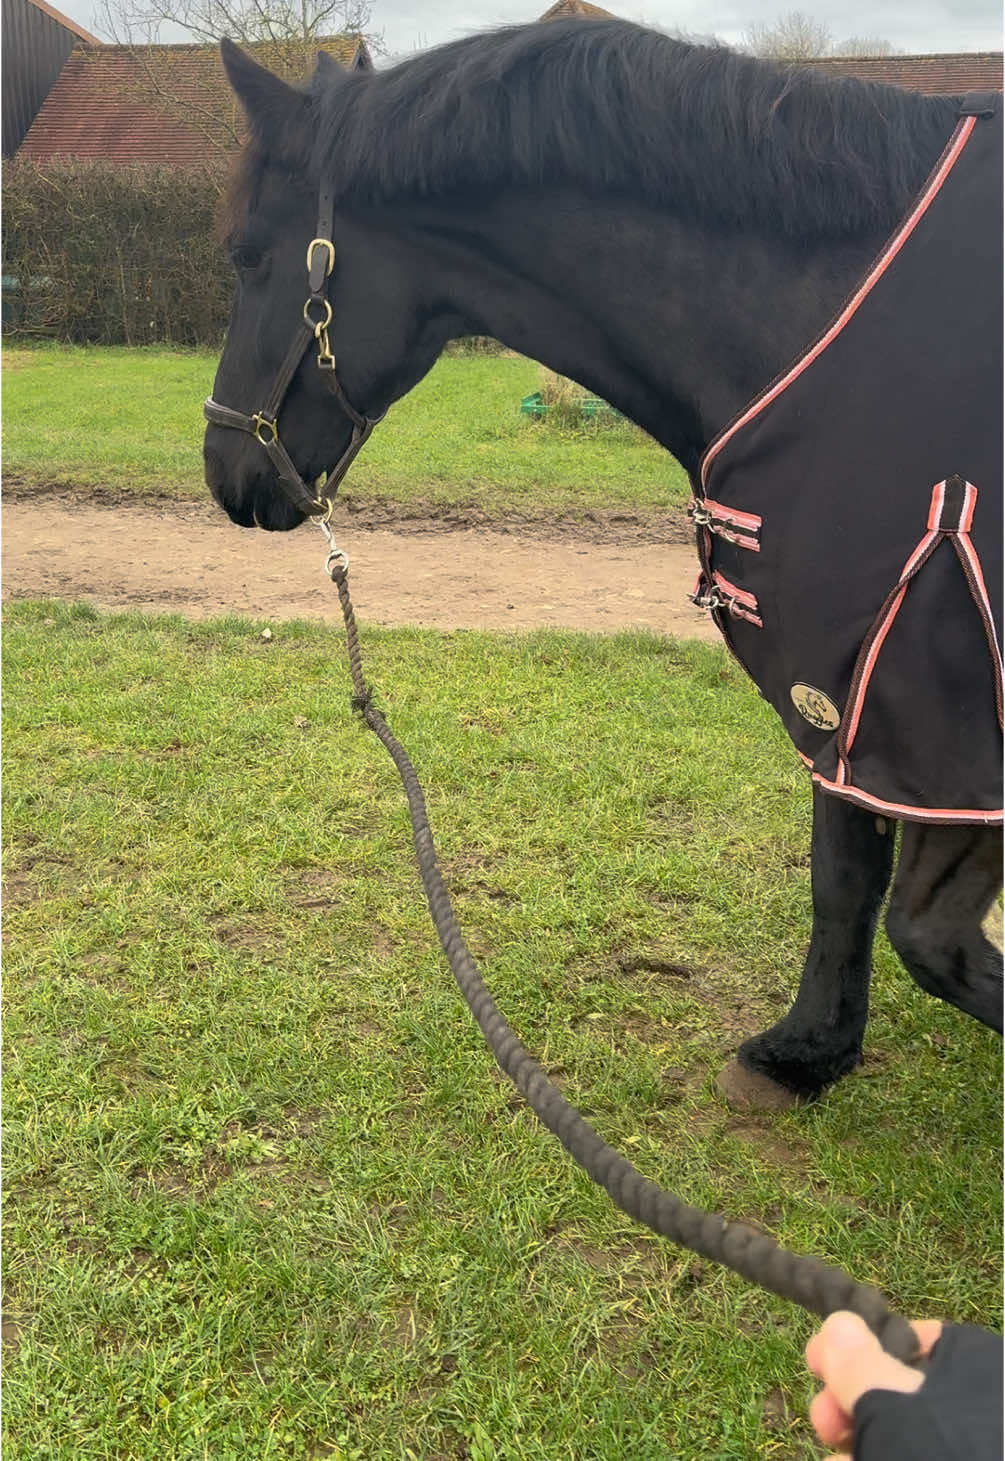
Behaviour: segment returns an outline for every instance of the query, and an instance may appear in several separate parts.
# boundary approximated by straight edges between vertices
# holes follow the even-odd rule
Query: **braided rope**
[[[338,592],[345,621],[349,661],[354,690],[353,705],[390,754],[398,770],[408,800],[416,855],[433,922],[453,975],[496,1060],[537,1115],[592,1180],[602,1186],[621,1210],[679,1245],[730,1268],[743,1277],[819,1316],[846,1309],[860,1315],[890,1354],[910,1364],[919,1359],[918,1337],[905,1319],[890,1310],[881,1294],[872,1286],[859,1284],[843,1271],[819,1260],[790,1252],[766,1234],[695,1207],[642,1176],[625,1158],[609,1146],[557,1089],[510,1028],[485,985],[456,922],[449,896],[438,867],[423,793],[412,764],[374,703],[363,677],[357,627],[349,593],[346,566],[336,561],[328,569]]]

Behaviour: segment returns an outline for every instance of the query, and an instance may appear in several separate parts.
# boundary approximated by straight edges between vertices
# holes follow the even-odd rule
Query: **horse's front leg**
[[[813,924],[811,940],[797,996],[787,1016],[765,1032],[746,1041],[718,1081],[731,1104],[779,1109],[799,1099],[813,1098],[859,1063],[867,1017],[872,948],[880,908],[891,876],[895,839],[895,824],[815,790],[811,859]]]

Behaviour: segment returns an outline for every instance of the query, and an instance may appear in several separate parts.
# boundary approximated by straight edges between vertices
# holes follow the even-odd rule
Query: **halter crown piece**
[[[318,230],[307,249],[308,297],[303,310],[303,321],[280,367],[263,407],[250,416],[208,398],[203,405],[204,418],[214,425],[239,429],[251,434],[264,447],[277,470],[280,485],[293,506],[309,517],[330,512],[335,491],[358,453],[384,414],[371,418],[355,410],[338,382],[335,357],[328,337],[333,314],[326,287],[335,266],[333,234],[334,193],[330,184],[322,183],[319,194]],[[353,427],[349,445],[326,479],[326,489],[331,495],[320,501],[300,474],[278,436],[278,416],[297,369],[314,340],[318,347],[317,364],[324,380]]]

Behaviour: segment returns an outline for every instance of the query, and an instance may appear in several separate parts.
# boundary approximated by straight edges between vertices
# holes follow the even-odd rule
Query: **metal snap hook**
[[[340,567],[343,572],[347,572],[349,567],[349,557],[345,550],[339,547],[335,540],[330,523],[330,519],[334,508],[334,498],[325,498],[325,513],[311,520],[322,530],[329,545],[329,550],[325,563],[325,571],[329,576],[333,576],[335,570]]]
[[[323,510],[316,515],[311,519],[322,529],[328,529],[334,509],[334,498],[330,497],[323,497],[318,499],[318,505]],[[330,536],[330,528],[327,536]]]

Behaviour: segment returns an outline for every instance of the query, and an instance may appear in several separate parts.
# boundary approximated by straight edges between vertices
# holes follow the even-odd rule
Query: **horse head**
[[[447,336],[441,331],[429,339],[421,292],[391,222],[339,210],[316,141],[322,104],[331,89],[360,83],[323,52],[312,78],[304,87],[292,87],[226,40],[220,43],[224,68],[249,122],[249,134],[232,182],[225,220],[225,239],[237,278],[232,314],[210,401],[206,402],[205,477],[215,499],[238,524],[285,531],[296,526],[331,497],[360,446],[391,403],[409,390],[434,362]]]

